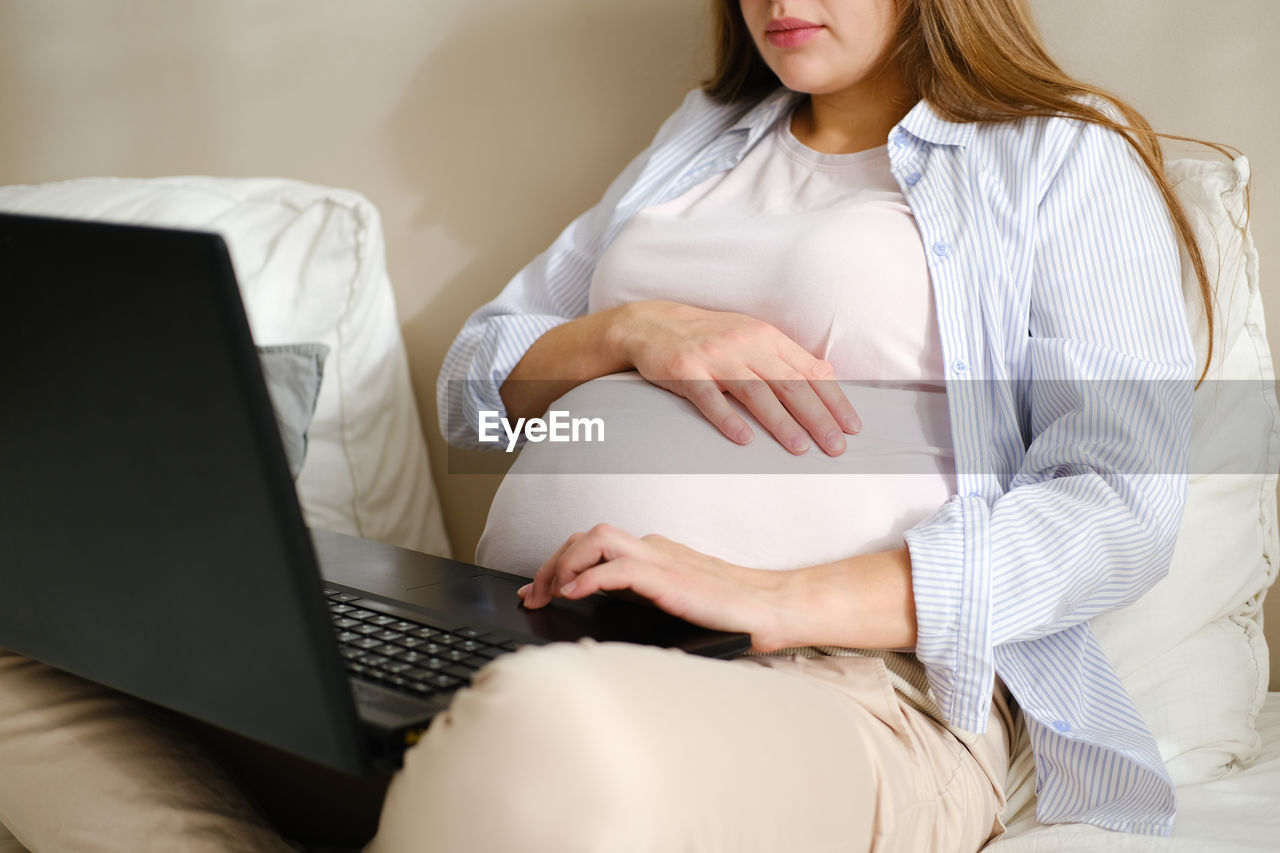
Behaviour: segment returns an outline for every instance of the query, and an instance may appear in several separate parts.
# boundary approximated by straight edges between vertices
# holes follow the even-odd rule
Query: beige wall
[[[485,3],[322,0],[187,0],[0,0],[0,184],[29,183],[91,175],[276,175],[359,189],[380,206],[387,235],[390,268],[454,548],[465,557],[473,548],[498,476],[450,475],[435,420],[433,388],[444,350],[467,314],[493,293],[598,194],[705,70],[703,2],[685,0],[615,3],[581,0],[489,0]],[[1161,129],[1233,143],[1251,154],[1255,169],[1255,231],[1264,259],[1280,256],[1276,180],[1280,150],[1275,84],[1280,80],[1280,3],[1265,0],[1032,0],[1051,44],[1070,69],[1130,97]],[[1279,595],[1272,597],[1272,636],[1280,636]],[[1280,306],[1273,288],[1267,302],[1273,318]],[[1273,684],[1280,688],[1279,654]]]

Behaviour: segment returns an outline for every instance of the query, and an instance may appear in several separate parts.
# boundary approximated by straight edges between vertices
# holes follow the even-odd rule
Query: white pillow
[[[1229,163],[1184,160],[1168,163],[1167,173],[1193,224],[1212,281],[1216,276],[1214,356],[1205,382],[1196,393],[1187,502],[1169,576],[1132,606],[1094,619],[1095,634],[1153,732],[1175,783],[1184,784],[1218,778],[1251,761],[1261,747],[1254,723],[1266,695],[1269,672],[1267,648],[1261,629],[1261,600],[1268,585],[1275,579],[1280,543],[1277,539],[1276,473],[1280,466],[1280,417],[1273,385],[1274,373],[1263,319],[1257,256],[1245,217],[1245,189],[1250,171],[1246,159]],[[1201,368],[1207,343],[1207,326],[1197,282],[1189,262],[1184,259],[1183,292]]]
[[[35,214],[218,231],[224,236],[231,252],[255,341],[259,345],[321,342],[330,347],[302,471],[296,484],[308,524],[433,553],[448,554],[449,550],[412,391],[391,286],[385,270],[384,247],[378,211],[358,193],[284,180],[177,177],[154,179],[89,178],[35,186],[0,187],[0,209]]]

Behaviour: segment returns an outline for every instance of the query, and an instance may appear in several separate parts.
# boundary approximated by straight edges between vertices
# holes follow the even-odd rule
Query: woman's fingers
[[[862,426],[852,405],[834,380],[808,380],[794,371],[786,379],[770,381],[757,377],[734,380],[695,380],[661,384],[691,401],[708,421],[717,427],[724,435],[742,445],[752,441],[753,433],[747,421],[736,412],[725,397],[726,392],[740,402],[762,426],[790,452],[800,455],[809,449],[811,437],[828,455],[837,456],[846,449],[845,434],[858,432]]]
[[[843,432],[851,435],[860,432],[863,426],[862,422],[855,409],[837,382],[833,379],[819,379],[809,382],[815,393],[822,401],[825,407],[839,424]]]
[[[846,448],[845,432],[857,432],[861,425],[853,408],[835,380],[817,378],[830,375],[830,365],[801,352],[808,361],[804,368],[779,360],[757,367],[756,378],[722,383],[782,445],[792,453],[801,454],[808,450],[811,438],[830,456],[840,455]]]
[[[580,599],[601,591],[631,590],[664,611],[705,627],[752,633],[754,642],[758,630],[767,629],[777,616],[771,600],[779,588],[778,573],[743,568],[655,535],[640,538],[602,523],[584,534],[577,534],[551,558],[546,574],[541,572],[537,591],[532,584],[521,592],[527,607],[543,607],[554,597]]]
[[[835,381],[832,365],[817,358],[773,325],[744,315],[658,301],[632,304],[631,316],[640,318],[628,327],[627,360],[648,380],[690,400],[706,418],[730,439],[743,445],[752,439],[752,429],[723,395],[725,391],[739,401],[755,419],[791,453],[806,453],[813,439],[829,455],[839,455],[846,447],[844,435],[855,433],[862,427],[855,410]]]
[[[806,380],[807,388],[801,388],[800,405],[807,407],[796,415],[827,452],[834,455],[843,450],[844,443],[843,436],[832,432],[855,434],[861,430],[862,424],[853,406],[844,393],[834,375],[834,368],[829,362],[815,357],[789,338],[784,340],[779,356]],[[832,448],[838,446],[840,450],[832,454]]]
[[[756,419],[771,434],[789,451],[795,454],[802,454],[810,448],[809,434],[804,426],[797,422],[779,397],[778,391],[766,380],[757,376],[750,379],[725,381],[721,383],[727,392],[733,395]]]
[[[835,456],[844,452],[846,445],[843,431],[829,410],[824,400],[818,395],[808,379],[798,373],[790,377],[769,383],[779,400],[806,431],[828,455]]]
[[[526,607],[535,608],[545,606],[567,586],[573,583],[580,574],[602,562],[617,560],[640,544],[640,541],[604,523],[598,524],[586,533],[575,533],[540,567],[532,583],[518,591]]]
[[[733,408],[715,382],[709,379],[701,379],[675,383],[675,387],[669,389],[684,397],[694,404],[706,419],[720,430],[725,436],[739,444],[748,444],[755,435],[747,422]]]
[[[531,583],[519,589],[517,593],[522,599],[525,605],[532,608],[544,606],[551,599],[551,591],[554,587],[560,559],[565,552],[585,535],[579,532],[570,535],[566,540],[538,569]]]

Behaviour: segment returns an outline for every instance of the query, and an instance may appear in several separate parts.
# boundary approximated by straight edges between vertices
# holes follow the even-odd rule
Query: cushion
[[[329,350],[324,344],[299,344],[258,347],[257,351],[265,384],[271,400],[276,421],[291,474],[296,480],[304,464],[307,445],[307,432],[313,417],[323,378],[323,364]]]
[[[1183,160],[1170,163],[1166,170],[1192,222],[1211,278],[1216,278],[1213,358],[1207,379],[1195,393],[1187,501],[1169,575],[1132,606],[1094,619],[1097,637],[1154,734],[1175,783],[1185,784],[1216,779],[1250,763],[1261,747],[1254,722],[1264,701],[1269,677],[1268,653],[1261,627],[1263,594],[1275,577],[1280,544],[1277,540],[1276,473],[1280,466],[1280,415],[1273,385],[1274,372],[1263,318],[1256,251],[1247,224],[1245,195],[1250,169],[1244,157],[1230,163]],[[1207,326],[1195,275],[1184,258],[1183,286],[1188,315],[1202,368],[1207,345]]]
[[[306,459],[296,481],[301,505],[308,524],[425,551],[446,554],[449,550],[428,461],[385,262],[378,211],[359,193],[285,180],[177,177],[153,179],[87,178],[45,185],[0,187],[0,209],[26,213],[218,231],[226,238],[238,277],[252,333],[258,345],[294,344],[300,341],[323,343],[330,351],[308,435]]]

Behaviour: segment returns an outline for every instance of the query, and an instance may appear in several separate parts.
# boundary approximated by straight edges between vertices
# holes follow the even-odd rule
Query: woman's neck
[[[856,153],[885,144],[890,130],[911,110],[917,100],[895,72],[887,71],[838,92],[812,95],[798,107],[792,117],[791,129],[794,136],[806,146],[821,153],[834,154]]]

